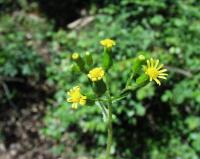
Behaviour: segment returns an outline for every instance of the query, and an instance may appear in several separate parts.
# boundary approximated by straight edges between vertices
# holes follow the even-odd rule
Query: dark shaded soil
[[[36,85],[32,86],[27,83],[7,83],[8,88],[11,87],[16,89],[20,92],[18,96],[9,103],[5,104],[0,107],[0,128],[2,132],[1,136],[3,137],[2,142],[0,139],[0,159],[54,159],[57,157],[52,156],[49,150],[52,144],[51,142],[46,140],[38,131],[43,127],[43,117],[46,109],[45,105],[46,105],[45,101],[52,91],[47,87],[43,84]]]

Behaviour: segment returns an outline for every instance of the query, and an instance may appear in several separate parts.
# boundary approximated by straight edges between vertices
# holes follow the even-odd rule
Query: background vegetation
[[[158,58],[169,68],[169,79],[159,87],[150,85],[138,91],[114,106],[114,145],[111,149],[115,159],[178,159],[200,159],[200,73],[200,2],[196,0],[129,0],[77,1],[51,0],[47,2],[42,0],[38,1],[18,0],[14,2],[10,0],[0,0],[0,111],[0,143],[5,147],[4,152],[8,154],[16,144],[22,145],[22,132],[28,136],[26,140],[30,138],[35,138],[35,142],[29,141],[30,148],[21,145],[21,149],[14,148],[16,153],[11,157],[20,159],[20,154],[26,154],[37,146],[44,146],[39,150],[24,158],[35,158],[34,155],[48,155],[55,159],[58,155],[68,159],[77,159],[81,157],[90,158],[99,158],[103,153],[106,141],[106,131],[99,108],[94,106],[80,108],[75,112],[71,110],[70,106],[66,101],[66,91],[80,81],[86,86],[85,78],[74,72],[70,58],[71,53],[76,52],[84,53],[89,50],[97,59],[102,50],[99,45],[100,40],[108,37],[116,40],[117,44],[113,58],[117,61],[123,59],[122,63],[114,64],[111,76],[113,80],[112,89],[114,93],[124,86],[128,73],[126,68],[131,66],[129,59],[141,53]],[[33,129],[24,131],[28,125]]]

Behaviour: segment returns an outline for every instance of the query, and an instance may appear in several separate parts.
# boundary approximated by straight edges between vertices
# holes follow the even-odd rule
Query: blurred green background
[[[86,106],[74,112],[66,101],[66,91],[75,85],[80,83],[87,92],[87,83],[84,76],[73,71],[70,59],[71,53],[76,52],[82,54],[89,50],[98,61],[102,51],[99,41],[106,38],[113,38],[117,44],[114,50],[114,60],[122,62],[112,68],[112,91],[116,92],[123,88],[129,72],[127,68],[131,66],[129,59],[142,53],[147,56],[158,58],[166,65],[169,71],[168,79],[159,87],[153,84],[147,86],[114,105],[114,143],[112,149],[113,159],[200,159],[200,1],[196,0],[68,0],[15,0],[0,0],[0,159],[54,159],[58,158],[69,159],[100,159],[104,154],[106,139],[106,128],[100,111],[97,106]]]

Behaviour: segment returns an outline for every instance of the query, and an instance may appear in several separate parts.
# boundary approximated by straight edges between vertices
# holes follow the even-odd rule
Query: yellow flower
[[[164,79],[166,79],[166,77],[168,74],[166,73],[167,69],[164,69],[162,63],[160,66],[159,64],[159,60],[155,60],[152,58],[149,60],[147,60],[147,64],[148,65],[144,66],[144,70],[147,75],[149,76],[150,80],[150,81],[155,80],[155,82],[159,85],[161,85],[161,81],[160,83],[159,78]]]
[[[89,76],[90,80],[94,82],[102,79],[105,73],[103,69],[101,68],[103,67],[97,67],[89,71],[88,78]]]
[[[105,39],[101,41],[100,40],[100,44],[106,48],[110,49],[111,48],[116,45],[116,42],[113,40],[109,39]]]
[[[83,105],[87,104],[86,103],[86,101],[87,97],[82,95],[80,91],[80,87],[78,86],[76,86],[74,87],[67,92],[67,93],[69,97],[67,100],[69,102],[73,103],[72,106],[73,109],[77,109],[78,108],[78,104]]]
[[[77,53],[73,53],[72,55],[72,59],[75,60],[79,58],[79,54]]]

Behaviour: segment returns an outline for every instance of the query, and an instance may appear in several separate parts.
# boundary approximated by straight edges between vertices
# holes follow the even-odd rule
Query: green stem
[[[106,117],[107,119],[108,115],[107,110],[104,104],[99,100],[100,101],[98,101],[101,108],[103,112],[103,113]]]
[[[108,135],[107,142],[106,155],[106,159],[110,159],[110,155],[112,143],[112,105],[109,105],[108,108],[109,113],[108,114]]]
[[[108,81],[106,81],[107,85],[108,95],[108,119],[107,123],[108,133],[107,142],[106,155],[106,159],[110,159],[110,155],[112,143],[113,134],[112,125],[112,100],[110,90]]]

